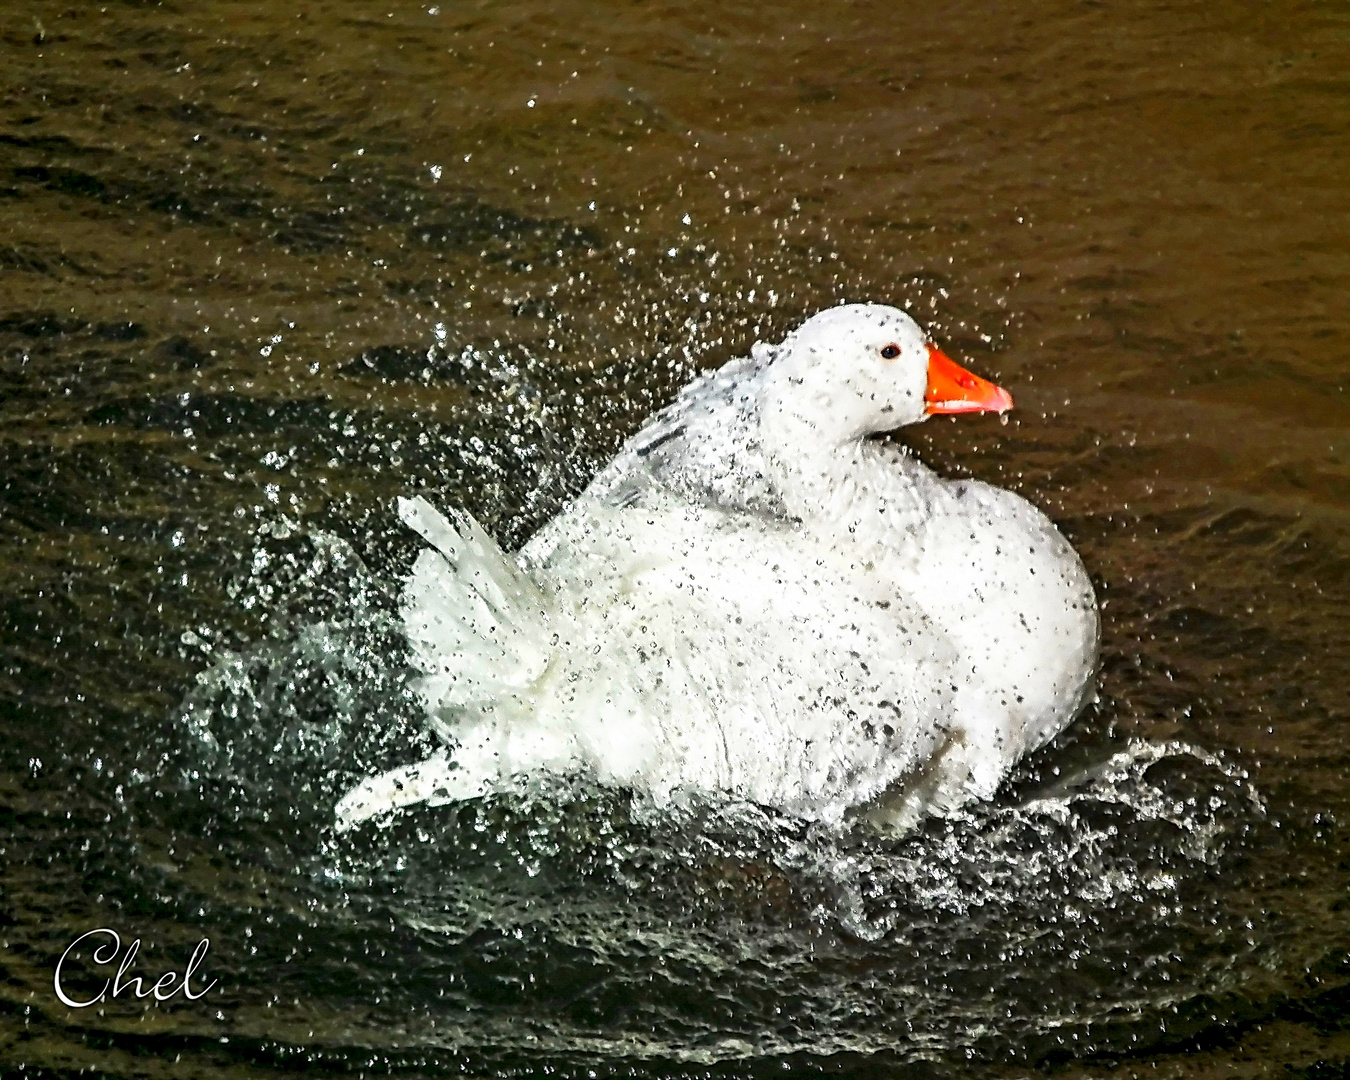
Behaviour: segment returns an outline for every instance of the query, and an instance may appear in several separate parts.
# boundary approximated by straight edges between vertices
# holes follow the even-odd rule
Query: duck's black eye
[[[901,350],[899,346],[895,344],[889,344],[880,350],[881,356],[888,360],[894,359],[900,355]]]

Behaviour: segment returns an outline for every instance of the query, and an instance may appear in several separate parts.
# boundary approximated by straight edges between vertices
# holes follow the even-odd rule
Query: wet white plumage
[[[473,798],[542,771],[583,773],[603,784],[626,787],[658,805],[693,795],[749,800],[813,820],[836,822],[857,810],[900,824],[991,795],[1014,762],[1061,730],[1091,693],[1099,637],[1095,598],[1080,560],[1045,515],[1017,495],[974,481],[943,481],[910,455],[865,436],[924,419],[928,355],[923,333],[907,314],[879,305],[848,305],[817,314],[779,346],[764,346],[693,384],[640,430],[579,498],[512,558],[462,512],[447,521],[424,499],[400,500],[400,516],[433,546],[420,554],[405,591],[403,613],[431,719],[448,748],[426,762],[371,778],[347,794],[337,808],[341,828],[402,805]]]

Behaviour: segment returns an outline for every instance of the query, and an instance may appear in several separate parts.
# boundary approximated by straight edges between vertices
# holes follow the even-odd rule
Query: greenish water
[[[20,1075],[621,1075],[1336,1076],[1350,1063],[1350,646],[1350,397],[1350,14],[1330,4],[1144,4],[738,6],[210,2],[11,4],[0,15],[0,761],[0,1064]],[[1083,554],[1104,603],[1103,697],[1096,709],[1023,767],[995,804],[902,841],[831,837],[750,813],[649,821],[617,793],[541,789],[532,799],[449,806],[337,839],[330,807],[353,778],[426,752],[393,610],[414,547],[391,503],[414,489],[468,508],[506,544],[522,543],[681,382],[843,298],[907,305],[952,355],[1015,393],[1012,421],[933,422],[903,436],[937,469],[1011,486],[1048,510]],[[79,934],[104,925],[143,942],[133,975],[179,970],[204,936],[206,997],[66,1009],[51,987],[56,960]]]

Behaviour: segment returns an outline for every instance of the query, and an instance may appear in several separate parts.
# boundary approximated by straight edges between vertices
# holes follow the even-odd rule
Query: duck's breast
[[[1042,744],[1070,721],[1091,691],[1098,651],[1099,623],[1095,594],[1080,558],[1046,515],[1016,494],[977,481],[945,482],[935,494],[930,513],[905,560],[900,560],[898,584],[954,642],[962,657],[962,677],[983,683],[1009,714],[1008,734],[1024,752]]]

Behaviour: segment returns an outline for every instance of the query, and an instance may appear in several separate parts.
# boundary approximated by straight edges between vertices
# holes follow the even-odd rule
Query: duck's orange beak
[[[1013,399],[1006,390],[962,368],[931,343],[927,346],[929,354],[928,378],[925,399],[927,414],[947,414],[989,411],[1003,413],[1013,408]]]

